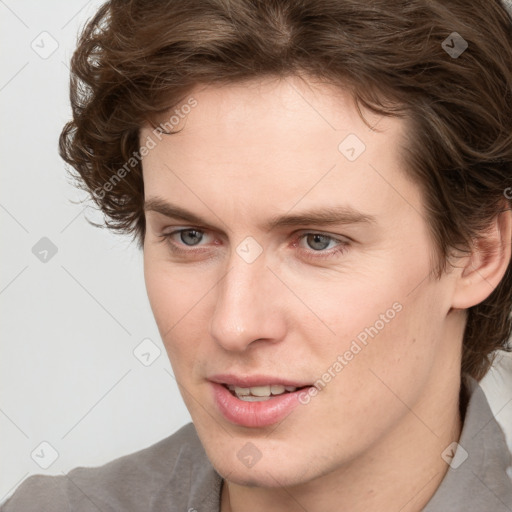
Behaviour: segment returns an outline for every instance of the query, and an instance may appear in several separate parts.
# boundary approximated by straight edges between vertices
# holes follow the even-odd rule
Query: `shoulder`
[[[468,375],[463,375],[462,384],[465,388],[468,403],[465,412],[461,434],[449,463],[449,467],[439,487],[423,511],[428,512],[443,512],[447,510],[463,510],[467,512],[479,512],[483,510],[497,512],[507,512],[511,510],[509,506],[512,502],[512,482],[507,473],[512,461],[504,433],[493,414],[486,396],[482,388],[476,380]]]
[[[42,475],[34,475],[25,480],[14,493],[0,508],[0,512],[26,512],[48,510],[54,512],[75,511],[80,512],[121,510],[125,511],[146,510],[174,510],[186,503],[188,495],[182,491],[191,487],[190,475],[201,476],[201,472],[210,477],[210,483],[215,482],[214,471],[209,462],[192,423],[189,423],[170,436],[142,450],[123,456],[98,467],[78,467],[63,475],[54,476]]]

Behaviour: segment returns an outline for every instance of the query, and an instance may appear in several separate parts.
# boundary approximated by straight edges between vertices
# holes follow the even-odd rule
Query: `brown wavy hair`
[[[434,272],[441,276],[452,248],[468,250],[499,213],[511,207],[512,178],[512,19],[499,0],[112,0],[105,3],[83,29],[71,61],[70,93],[73,118],[63,129],[59,142],[60,155],[67,163],[75,186],[85,190],[104,214],[106,228],[132,235],[142,249],[145,234],[144,189],[141,164],[138,158],[140,128],[180,102],[197,84],[227,84],[263,78],[307,75],[350,91],[361,114],[360,105],[376,113],[406,119],[410,127],[407,146],[403,148],[407,173],[422,189],[437,261]],[[496,349],[511,349],[508,343],[512,328],[512,271],[510,262],[505,276],[487,300],[469,309],[463,340],[462,371],[480,380],[490,367]],[[456,31],[469,46],[460,56],[450,55],[444,48],[455,46]]]

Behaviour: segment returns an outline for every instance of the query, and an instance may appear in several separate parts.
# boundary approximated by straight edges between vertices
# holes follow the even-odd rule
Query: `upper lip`
[[[312,385],[307,383],[285,379],[281,377],[265,375],[251,375],[239,376],[231,374],[217,374],[207,377],[209,381],[215,382],[220,384],[231,385],[244,388],[268,385],[275,385],[292,386],[297,388]]]

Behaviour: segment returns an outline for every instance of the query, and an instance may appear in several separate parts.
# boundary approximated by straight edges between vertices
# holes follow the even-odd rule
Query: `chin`
[[[314,478],[316,476],[310,473],[311,469],[301,462],[294,464],[290,462],[286,465],[279,461],[272,460],[265,462],[261,460],[254,466],[250,468],[244,467],[238,459],[232,460],[228,460],[224,459],[219,465],[213,461],[212,463],[216,470],[224,479],[241,486],[252,487],[276,488],[285,486],[289,487],[302,484]]]
[[[246,487],[270,488],[287,487],[302,483],[299,481],[289,481],[280,469],[279,474],[267,473],[254,474],[251,470],[230,471],[228,470],[225,475],[221,474],[222,477],[232,483]]]

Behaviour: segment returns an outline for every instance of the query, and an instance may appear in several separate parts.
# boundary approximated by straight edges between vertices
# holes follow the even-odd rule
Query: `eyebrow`
[[[337,206],[312,209],[295,214],[287,214],[274,216],[267,220],[260,228],[269,231],[281,227],[289,227],[303,225],[325,225],[358,224],[377,224],[376,217],[371,215],[360,212],[348,206]],[[151,197],[146,200],[144,204],[144,210],[157,212],[167,217],[182,220],[197,225],[202,225],[208,227],[213,227],[210,223],[203,219],[199,216],[181,207],[171,204],[160,198],[156,197]]]

